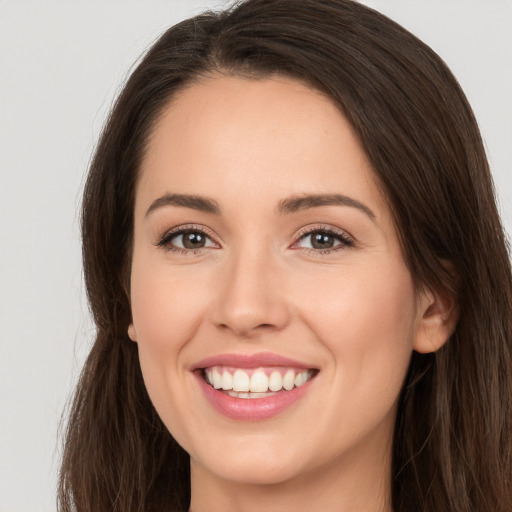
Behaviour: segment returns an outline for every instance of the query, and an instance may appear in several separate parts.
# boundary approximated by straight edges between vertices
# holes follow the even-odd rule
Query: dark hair
[[[417,287],[427,286],[455,296],[461,315],[453,337],[435,354],[414,353],[399,402],[393,447],[392,502],[395,512],[444,511],[471,512],[510,512],[512,508],[512,276],[504,232],[497,211],[489,169],[476,121],[461,88],[440,58],[427,46],[390,19],[351,0],[248,0],[220,13],[209,12],[177,24],[162,35],[135,69],[117,100],[101,135],[85,187],[82,216],[84,273],[91,310],[97,326],[97,336],[78,383],[68,425],[59,486],[59,511],[115,511],[184,510],[189,506],[190,490],[188,455],[178,446],[159,418],[145,390],[135,344],[126,336],[131,317],[128,291],[133,223],[134,192],[141,160],[152,126],[177,92],[204,75],[215,73],[259,78],[279,74],[299,80],[327,95],[350,121],[368,157],[393,214],[406,261]]]

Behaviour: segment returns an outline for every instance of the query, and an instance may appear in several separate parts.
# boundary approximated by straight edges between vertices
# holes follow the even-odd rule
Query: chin
[[[222,460],[222,463],[214,463],[207,468],[207,470],[222,480],[239,484],[258,485],[277,485],[291,480],[299,474],[300,470],[295,464],[284,461],[270,460],[263,461],[259,459],[250,461],[246,460],[239,460],[235,457]]]
[[[297,445],[284,440],[274,443],[267,439],[251,440],[240,438],[239,442],[217,443],[212,451],[211,444],[202,451],[200,447],[191,454],[192,464],[196,463],[223,480],[243,484],[266,485],[274,485],[289,481],[305,470],[307,457],[305,452],[299,449]],[[252,442],[252,447],[247,446]]]

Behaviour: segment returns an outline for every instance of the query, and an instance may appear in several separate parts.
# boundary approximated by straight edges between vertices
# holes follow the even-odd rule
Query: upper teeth
[[[265,393],[269,391],[274,392],[281,391],[282,389],[289,390],[302,385],[312,378],[313,374],[313,370],[302,370],[288,369],[284,372],[277,370],[266,371],[261,368],[249,372],[243,369],[229,369],[220,367],[214,367],[205,369],[206,380],[216,389],[231,390],[237,392],[250,392]]]

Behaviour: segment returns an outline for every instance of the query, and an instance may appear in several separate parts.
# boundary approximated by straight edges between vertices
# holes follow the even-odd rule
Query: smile
[[[256,421],[272,418],[299,401],[311,388],[319,372],[317,368],[271,353],[262,353],[253,355],[233,354],[225,354],[208,358],[194,365],[191,369],[207,402],[220,414],[233,420]]]
[[[204,369],[204,377],[207,383],[215,389],[225,391],[229,396],[244,399],[258,399],[273,395],[283,391],[290,391],[295,388],[303,385],[310,380],[314,375],[314,370],[310,369],[305,370],[301,369],[281,367],[279,368],[274,367],[266,368],[248,369],[217,366]]]

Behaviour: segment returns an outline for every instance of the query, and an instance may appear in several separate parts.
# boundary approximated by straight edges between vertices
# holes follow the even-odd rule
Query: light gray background
[[[77,211],[84,174],[101,126],[112,99],[133,62],[166,27],[207,7],[223,5],[223,0],[54,1],[0,0],[0,505],[0,512],[38,512],[55,510],[55,489],[60,450],[57,439],[59,420],[93,336],[82,285]],[[433,47],[451,67],[466,92],[479,120],[490,158],[507,232],[512,233],[512,0],[371,0],[365,2],[394,18]]]

